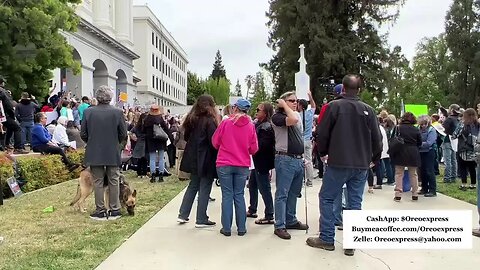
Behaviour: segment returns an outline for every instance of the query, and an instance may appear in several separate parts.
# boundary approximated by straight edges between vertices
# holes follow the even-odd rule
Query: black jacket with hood
[[[380,160],[383,147],[381,134],[377,118],[373,109],[368,105],[360,101],[358,97],[346,96],[340,96],[335,100],[327,104],[324,114],[320,116],[319,123],[316,130],[317,134],[316,139],[319,155],[322,156],[328,155],[328,166],[340,168],[357,169],[369,169],[370,163]]]

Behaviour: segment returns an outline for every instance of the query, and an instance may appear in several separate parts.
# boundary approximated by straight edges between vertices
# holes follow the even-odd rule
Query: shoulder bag
[[[163,141],[167,141],[168,140],[168,136],[164,130],[161,126],[160,124],[156,124],[154,125],[153,126],[153,138],[157,140]]]
[[[397,126],[392,134],[392,137],[389,142],[389,147],[388,154],[390,155],[394,155],[400,151],[404,145],[405,143],[403,138],[401,136],[400,138],[399,126]]]

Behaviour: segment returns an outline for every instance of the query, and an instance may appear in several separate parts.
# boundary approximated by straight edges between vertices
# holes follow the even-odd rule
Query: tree
[[[56,68],[73,68],[74,72],[79,72],[81,65],[73,60],[73,48],[69,46],[65,38],[59,31],[75,32],[79,20],[74,12],[75,4],[82,2],[78,0],[51,0],[47,1],[31,0],[11,0],[0,3],[0,74],[8,79],[8,87],[12,89],[15,98],[19,97],[20,93],[26,90],[37,96],[42,96],[48,93],[48,80],[52,78],[52,70]]]
[[[465,106],[474,107],[474,104],[480,101],[480,1],[468,0],[454,0],[446,17],[446,34],[445,39],[451,52],[452,62],[453,82],[454,89],[453,93],[456,101]]]
[[[311,78],[311,88],[316,100],[322,100],[326,93],[325,89],[321,89],[321,83],[331,77],[338,83],[346,73],[362,73],[366,86],[374,96],[381,100],[384,91],[382,65],[387,59],[387,52],[384,38],[379,36],[376,26],[394,20],[398,14],[398,8],[405,0],[365,0],[361,1],[353,0],[338,1],[332,0],[307,1],[301,0],[270,0],[270,8],[267,14],[269,21],[270,32],[268,44],[276,53],[272,59],[265,65],[272,74],[275,85],[275,91],[274,95],[278,97],[282,93],[295,88],[294,83],[294,75],[298,70],[299,51],[298,46],[303,43],[306,47],[307,71]]]
[[[245,80],[247,87],[247,93],[246,98],[248,99],[250,96],[251,94],[253,97],[253,93],[251,93],[252,86],[255,84],[255,77],[251,75],[247,75],[245,79]]]
[[[221,78],[217,80],[212,78],[210,78],[205,82],[205,86],[206,92],[207,93],[213,96],[215,101],[217,105],[227,105],[229,101],[230,91],[230,82],[225,78]]]
[[[211,78],[218,81],[220,78],[224,78],[227,79],[226,74],[226,72],[222,62],[222,58],[221,54],[219,50],[218,49],[216,54],[215,61],[215,62],[213,66],[213,70],[211,75],[210,78]]]
[[[196,74],[189,71],[187,73],[187,82],[188,80],[187,89],[187,104],[190,105],[194,104],[198,97],[205,93],[206,91],[205,85],[202,79]]]
[[[242,95],[242,89],[241,85],[239,81],[239,79],[237,79],[237,83],[235,87],[235,93],[234,91],[233,96],[241,97]]]
[[[266,90],[265,85],[265,78],[262,72],[257,72],[255,76],[253,89],[252,94],[248,99],[251,101],[253,109],[250,112],[251,115],[254,116],[256,112],[255,109],[260,103],[265,102],[270,100],[270,97]]]

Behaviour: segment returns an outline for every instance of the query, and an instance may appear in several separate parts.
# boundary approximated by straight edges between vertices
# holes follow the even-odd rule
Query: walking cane
[[[306,167],[305,152],[304,154],[304,172],[303,183],[305,196],[304,197],[305,207],[305,211],[306,223],[307,227],[306,234],[308,234],[308,211],[307,192],[307,188],[306,177],[307,171]],[[303,136],[305,133],[306,128],[305,126],[306,122],[305,117],[305,108],[302,108],[303,120],[302,119],[303,125]]]

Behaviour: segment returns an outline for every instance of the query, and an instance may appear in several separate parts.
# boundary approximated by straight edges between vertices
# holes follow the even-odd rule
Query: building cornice
[[[83,28],[86,31],[97,36],[97,37],[101,39],[105,42],[110,46],[118,50],[119,50],[129,57],[130,59],[135,60],[140,58],[140,56],[107,34],[89,22],[82,18],[80,18],[79,27]]]

